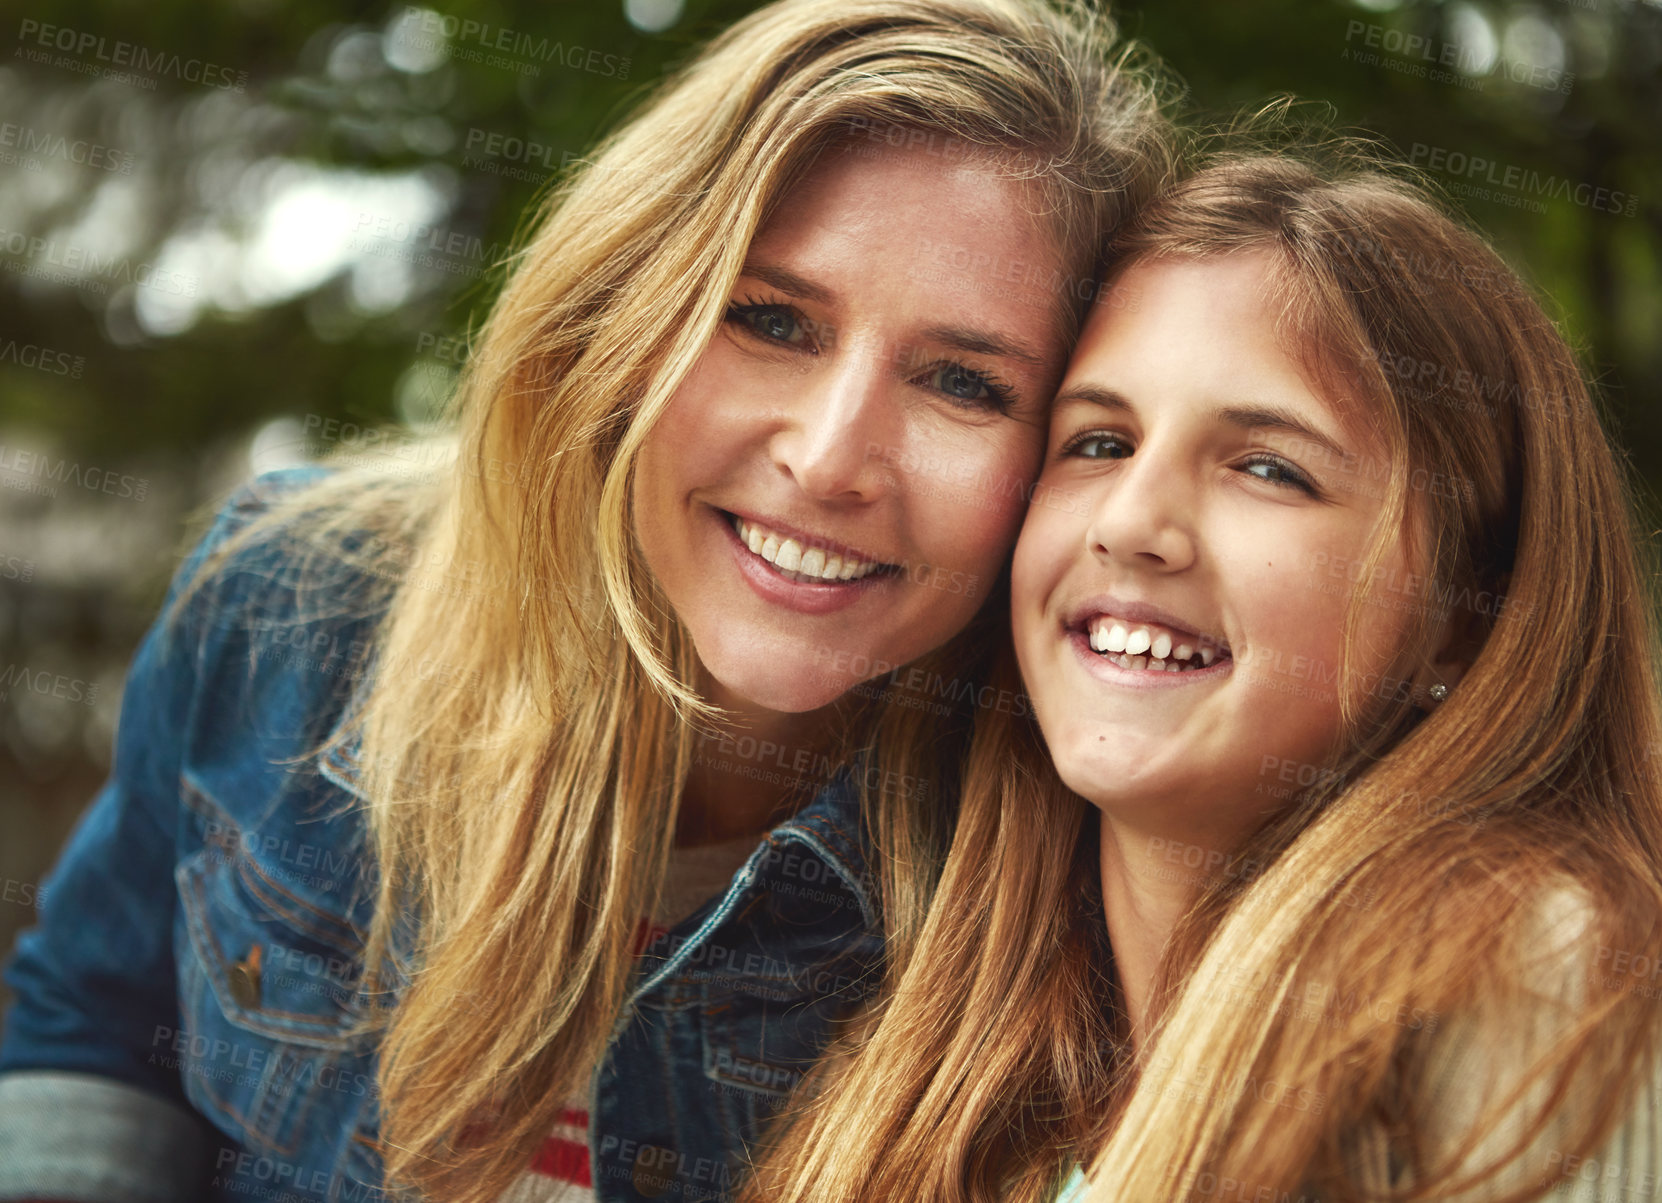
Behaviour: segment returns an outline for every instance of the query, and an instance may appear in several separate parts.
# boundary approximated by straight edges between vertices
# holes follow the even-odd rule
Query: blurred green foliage
[[[248,235],[281,162],[373,173],[417,172],[453,202],[441,224],[504,247],[523,226],[524,211],[564,158],[581,153],[690,48],[756,5],[738,0],[694,0],[666,32],[633,28],[618,0],[552,6],[517,0],[435,0],[436,12],[370,4],[157,2],[140,8],[61,0],[12,17],[13,54],[0,61],[0,121],[107,145],[131,157],[130,175],[75,167],[66,188],[25,187],[61,171],[0,167],[5,230],[50,237],[85,223],[119,224],[135,259],[154,263],[172,237],[207,230]],[[1537,201],[1515,189],[1455,199],[1554,300],[1614,407],[1622,438],[1649,479],[1662,482],[1662,421],[1648,403],[1662,381],[1662,7],[1609,0],[1543,4],[1345,3],[1338,0],[1190,0],[1184,4],[1126,3],[1117,8],[1123,29],[1158,51],[1187,84],[1190,112],[1217,117],[1282,92],[1331,103],[1338,123],[1375,132],[1424,166],[1436,152],[1460,165],[1470,157],[1637,197],[1633,213],[1607,213],[1562,197]],[[492,277],[468,272],[422,275],[393,309],[365,308],[344,268],[287,299],[225,313],[210,305],[181,331],[157,334],[134,312],[136,292],[0,282],[0,328],[19,341],[59,348],[85,361],[73,379],[0,361],[0,424],[50,436],[55,447],[106,459],[148,451],[186,457],[245,435],[268,417],[318,414],[375,422],[394,416],[399,379],[415,359],[421,334],[459,333],[489,305]],[[226,91],[152,71],[153,88],[94,79],[71,68],[29,60],[45,26],[99,38],[101,49],[69,56],[90,63],[118,41],[246,74],[244,91]],[[535,161],[470,154],[494,136],[550,148]],[[1437,81],[1423,48],[1458,56],[1466,70],[1457,82]],[[557,41],[577,67],[524,50],[523,38]],[[398,70],[400,38],[430,70]],[[1500,59],[1486,76],[1471,72],[1487,45]],[[1432,178],[1471,191],[1471,179],[1433,169]],[[1515,82],[1508,65],[1533,65],[1537,79]],[[1419,37],[1417,53],[1385,50]],[[491,38],[511,49],[489,62]]]

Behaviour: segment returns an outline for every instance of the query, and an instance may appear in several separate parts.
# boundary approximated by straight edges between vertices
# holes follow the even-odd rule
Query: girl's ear
[[[1475,606],[1447,612],[1442,620],[1437,641],[1438,651],[1429,665],[1414,675],[1414,696],[1421,709],[1431,710],[1453,691],[1478,654],[1491,626],[1490,614],[1498,612],[1498,601],[1506,594],[1510,576],[1509,572],[1498,579],[1493,597],[1496,604],[1487,614]]]
[[[1429,666],[1415,677],[1414,697],[1421,709],[1429,711],[1446,698],[1458,684],[1469,665],[1469,660],[1450,654],[1440,654]]]

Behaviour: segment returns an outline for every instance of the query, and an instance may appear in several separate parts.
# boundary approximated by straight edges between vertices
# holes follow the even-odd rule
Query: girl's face
[[[1267,251],[1201,259],[1146,259],[1133,264],[1093,310],[1053,408],[1045,465],[1015,553],[1012,600],[1015,646],[1037,717],[1060,775],[1070,788],[1130,822],[1181,822],[1196,843],[1233,839],[1297,785],[1309,785],[1340,732],[1338,663],[1350,582],[1380,509],[1388,465],[1372,439],[1313,391],[1277,339]],[[1404,607],[1369,607],[1356,666],[1371,689],[1385,694],[1398,687],[1386,666],[1405,625]],[[1377,580],[1406,581],[1404,556],[1394,549]]]
[[[637,532],[647,563],[695,642],[714,702],[743,709],[801,712],[824,707],[853,686],[934,649],[962,629],[983,602],[1013,541],[1043,450],[1045,413],[1067,355],[1054,288],[1068,271],[1026,185],[999,178],[984,161],[917,150],[871,156],[833,147],[784,199],[751,245],[723,325],[643,445],[633,485]]]

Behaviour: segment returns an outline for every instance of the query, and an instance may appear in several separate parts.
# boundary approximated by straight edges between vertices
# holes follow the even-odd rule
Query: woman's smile
[[[764,522],[712,507],[711,514],[723,530],[740,577],[762,600],[806,614],[824,614],[852,606],[875,591],[900,581],[900,567],[840,542],[773,521]]]
[[[829,704],[866,678],[834,666],[908,663],[964,628],[989,595],[1021,521],[1024,497],[1042,459],[1044,411],[1067,355],[1058,297],[1045,282],[1062,266],[1056,240],[1026,183],[1000,174],[990,161],[898,151],[870,156],[831,151],[788,195],[751,243],[721,324],[645,440],[634,478],[636,532],[650,572],[690,636],[701,665],[728,697],[767,712],[803,713]],[[982,258],[942,258],[945,244],[974,246],[999,259],[1048,265],[1032,282],[991,281]]]

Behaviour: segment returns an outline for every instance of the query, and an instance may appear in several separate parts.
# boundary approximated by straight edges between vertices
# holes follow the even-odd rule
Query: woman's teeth
[[[1170,632],[1155,626],[1131,623],[1099,615],[1088,623],[1087,632],[1091,649],[1121,667],[1133,670],[1179,672],[1190,671],[1211,665],[1218,656],[1220,648],[1215,644],[1202,638]]]
[[[846,582],[860,579],[883,567],[883,563],[864,560],[804,544],[795,538],[783,535],[735,516],[731,516],[733,525],[740,539],[751,551],[770,563],[786,578],[798,582]]]

